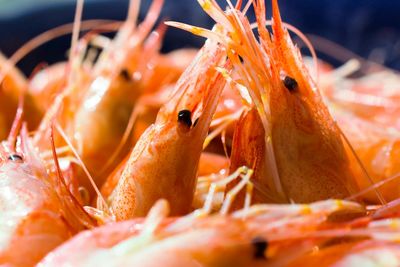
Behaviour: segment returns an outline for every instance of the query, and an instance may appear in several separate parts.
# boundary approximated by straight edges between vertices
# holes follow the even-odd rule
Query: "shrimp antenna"
[[[378,182],[373,184],[367,188],[356,193],[351,196],[347,197],[346,200],[353,200],[369,192],[374,191],[384,185],[395,180],[400,179],[400,172],[393,175]]]
[[[102,204],[107,210],[109,212],[113,215],[112,211],[105,200],[99,189],[94,181],[94,180],[84,163],[80,156],[61,127],[57,122],[55,126],[61,136],[67,144],[76,158],[83,170],[87,176],[96,193]]]
[[[136,21],[137,21],[140,9],[140,0],[130,0],[129,3],[128,11],[127,20],[128,23],[134,26],[136,26]]]
[[[16,113],[16,115],[11,128],[7,141],[10,149],[11,151],[15,151],[15,147],[18,134],[19,131],[22,125],[23,116],[24,110],[24,92],[20,92],[18,106]]]
[[[68,84],[71,84],[72,82],[75,78],[75,72],[73,71],[77,60],[78,60],[78,48],[77,50],[79,36],[83,10],[84,0],[77,0],[75,15],[72,34],[71,43],[71,50],[69,60],[70,68],[71,68],[68,79]]]
[[[237,0],[235,7],[236,9],[240,10],[241,6],[242,6],[242,2],[244,1],[241,0]]]
[[[251,5],[253,2],[253,0],[248,0],[248,1],[244,9],[243,10],[243,14],[245,15],[249,9]]]
[[[349,147],[358,164],[368,181],[373,185],[375,184],[365,167],[361,160],[357,154],[355,150],[346,136],[341,129],[336,123],[337,128],[339,129],[340,133],[343,138],[345,142]],[[373,186],[372,189],[375,193],[382,205],[385,204],[386,204],[386,200],[384,198],[382,194],[378,188]]]
[[[129,120],[122,137],[117,147],[107,161],[104,166],[99,173],[102,174],[108,169],[120,153],[123,147],[126,143],[128,139],[131,134],[136,121],[139,115],[141,114],[142,110],[139,105],[135,105],[130,115]]]
[[[73,208],[79,207],[78,208],[81,213],[85,214],[87,218],[85,220],[79,216],[76,216],[80,222],[84,224],[87,228],[92,228],[94,225],[91,218],[72,193],[69,191],[64,178],[60,167],[56,150],[54,140],[54,121],[53,121],[50,128],[50,140],[52,153],[56,169],[58,180],[58,181],[63,189],[67,192],[68,198],[72,200],[73,204]],[[71,209],[72,213],[73,213],[77,212],[73,209]]]
[[[75,16],[74,20],[73,27],[71,42],[71,48],[73,54],[75,50],[76,52],[76,47],[78,42],[81,24],[83,8],[84,0],[77,0],[76,8],[75,12]]]

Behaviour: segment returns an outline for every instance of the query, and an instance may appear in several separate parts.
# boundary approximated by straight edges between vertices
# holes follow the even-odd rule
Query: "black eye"
[[[255,237],[251,242],[255,250],[254,253],[254,257],[257,259],[261,259],[265,258],[265,252],[268,247],[268,242],[262,237]]]
[[[298,86],[297,81],[293,78],[289,76],[286,76],[283,81],[284,86],[290,91],[294,91]]]
[[[178,122],[181,123],[185,124],[186,126],[191,127],[192,123],[191,118],[191,111],[187,110],[180,110],[178,114]]]
[[[8,160],[15,162],[17,162],[22,163],[23,161],[23,160],[22,156],[21,156],[17,154],[11,154],[8,158]]]
[[[128,71],[127,69],[122,69],[120,73],[121,77],[128,81],[132,80],[131,79],[131,76]]]

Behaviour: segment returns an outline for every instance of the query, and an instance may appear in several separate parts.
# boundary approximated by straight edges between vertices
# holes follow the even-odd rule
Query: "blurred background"
[[[331,41],[355,53],[378,63],[400,70],[400,1],[388,0],[297,0],[280,0],[281,13],[284,20],[300,29],[304,33],[309,36],[315,47],[321,51],[316,54],[336,66],[352,56],[347,50],[337,50],[327,40]],[[8,56],[30,39],[47,30],[66,23],[72,22],[75,9],[75,0],[0,0],[0,50]],[[205,27],[211,28],[213,22],[201,9],[196,0],[166,0],[160,19],[174,20]],[[18,65],[28,76],[38,63],[51,63],[65,59],[70,43],[70,36],[65,36],[45,44],[31,53]],[[128,0],[85,0],[83,19],[102,19],[121,20],[125,19],[128,6]],[[163,49],[164,52],[181,47],[200,47],[205,40],[177,29],[168,29]],[[140,19],[144,17],[152,0],[142,0]],[[226,7],[225,0],[220,0],[220,4]],[[269,0],[266,7],[270,6]],[[250,16],[254,15],[249,11]]]

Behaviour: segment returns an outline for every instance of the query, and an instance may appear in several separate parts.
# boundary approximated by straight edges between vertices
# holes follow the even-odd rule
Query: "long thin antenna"
[[[128,11],[127,20],[128,23],[134,25],[132,26],[136,26],[136,21],[137,21],[140,9],[140,0],[130,0],[129,3]]]
[[[81,166],[83,170],[87,176],[95,191],[102,203],[113,216],[112,210],[109,207],[107,203],[93,179],[88,170],[84,164],[79,154],[73,146],[69,139],[66,135],[65,133],[58,123],[55,124],[57,130],[69,147],[74,155],[80,163]]]
[[[72,84],[71,83],[75,78],[74,66],[75,64],[77,49],[79,38],[80,29],[82,17],[84,0],[77,0],[73,29],[71,41],[71,47],[69,59],[70,69],[71,67],[68,79],[68,84]]]
[[[350,142],[339,126],[338,126],[336,122],[335,123],[341,134],[346,144],[347,144],[356,160],[359,165],[359,166],[369,182],[372,184],[370,185],[374,185],[374,183],[372,179],[361,160],[354,149]],[[387,203],[383,196],[378,188],[374,187],[373,190],[375,191],[376,195],[381,203],[383,205]]]
[[[77,0],[76,8],[75,12],[75,16],[74,20],[72,36],[71,41],[71,50],[73,54],[75,50],[76,52],[76,47],[78,42],[80,30],[81,23],[82,17],[84,0]]]
[[[12,124],[12,126],[7,140],[8,142],[9,147],[11,151],[15,151],[15,146],[18,134],[19,131],[22,125],[23,116],[24,110],[24,95],[22,91],[19,96],[19,101],[17,110],[15,118]]]
[[[346,198],[344,199],[347,200],[354,200],[359,197],[369,192],[373,191],[382,186],[397,179],[399,179],[400,181],[400,173],[396,173],[396,174],[390,177],[373,184],[369,187]]]

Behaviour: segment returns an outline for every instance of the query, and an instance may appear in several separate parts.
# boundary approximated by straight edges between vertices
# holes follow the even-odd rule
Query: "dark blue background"
[[[280,0],[281,12],[284,20],[294,25],[307,34],[318,35],[333,41],[365,57],[369,56],[389,66],[400,69],[400,1],[383,0]],[[25,42],[36,35],[55,26],[71,22],[73,18],[75,6],[75,1],[49,1],[49,4],[38,4],[23,8],[16,9],[16,11],[0,18],[0,49],[8,56]],[[165,0],[161,18],[179,21],[195,25],[211,27],[212,21],[201,9],[195,0]],[[23,60],[19,65],[28,75],[38,63],[45,61],[51,63],[65,58],[65,53],[69,47],[70,37],[64,37],[51,42],[40,47]],[[83,19],[116,19],[121,20],[125,18],[128,5],[127,0],[85,0]],[[182,31],[169,28],[163,50],[168,51],[179,47],[200,46],[204,40]],[[140,17],[143,18],[151,0],[143,0]],[[223,0],[219,3],[225,5]],[[332,63],[340,63],[333,60]],[[270,6],[269,1],[266,6]]]

